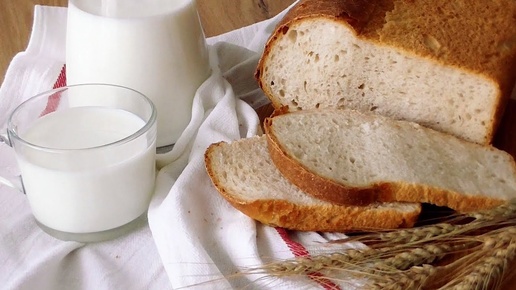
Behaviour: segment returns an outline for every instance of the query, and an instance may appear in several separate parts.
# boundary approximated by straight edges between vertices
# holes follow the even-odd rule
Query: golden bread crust
[[[276,226],[292,230],[305,231],[340,232],[404,228],[413,227],[419,216],[420,211],[407,212],[402,213],[394,208],[390,210],[386,209],[380,212],[373,210],[365,210],[361,207],[336,205],[322,206],[313,207],[294,204],[283,200],[257,200],[249,203],[243,202],[236,202],[233,198],[227,199],[228,194],[222,194],[233,206],[246,215],[264,224],[272,226]]]

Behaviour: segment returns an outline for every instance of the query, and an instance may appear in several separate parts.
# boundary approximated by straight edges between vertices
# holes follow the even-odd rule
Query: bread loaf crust
[[[487,133],[484,140],[474,141],[483,144],[491,143],[511,94],[516,78],[516,1],[421,0],[302,0],[286,14],[266,44],[255,75],[261,87],[276,109],[282,106],[279,99],[275,98],[261,78],[265,67],[264,63],[279,36],[287,33],[291,26],[304,20],[320,18],[329,21],[333,21],[350,28],[357,38],[382,46],[387,46],[397,49],[406,55],[418,57],[480,76],[488,82],[499,88],[490,120],[485,123]],[[459,17],[475,13],[475,17]]]
[[[237,200],[229,193],[221,189],[220,184],[217,188],[223,197],[237,209],[246,215],[266,225],[280,227],[292,230],[305,231],[340,232],[387,229],[406,228],[413,227],[417,220],[420,212],[411,212],[401,213],[395,210],[386,210],[380,213],[376,211],[362,210],[355,206],[348,206],[336,205],[312,207],[294,204],[286,201],[278,200],[260,200],[249,202]]]

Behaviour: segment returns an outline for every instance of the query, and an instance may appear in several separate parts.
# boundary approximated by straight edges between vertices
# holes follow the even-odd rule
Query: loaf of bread
[[[374,202],[389,202],[396,201],[430,203],[451,208],[459,212],[465,212],[490,208],[516,198],[516,166],[512,156],[491,146],[480,145],[406,121],[401,121],[374,114],[345,109],[312,109],[276,115],[266,120],[264,126],[268,140],[271,158],[283,176],[308,194],[320,199],[343,205],[349,204],[362,205]]]
[[[205,158],[207,171],[213,183],[223,197],[244,214],[265,224],[303,231],[334,231],[338,232],[354,230],[388,229],[413,226],[417,219],[421,210],[420,203],[374,203],[364,206],[338,205],[316,199],[304,193],[285,179],[276,168],[269,157],[265,136],[259,136],[227,143],[222,142],[213,144],[205,152]]]
[[[257,69],[256,77],[261,87],[276,108],[287,105],[292,111],[320,107],[350,108],[362,111],[368,111],[398,119],[408,120],[481,144],[490,144],[514,85],[516,73],[516,1],[512,0],[337,0],[302,0],[290,10],[274,31],[267,43]]]

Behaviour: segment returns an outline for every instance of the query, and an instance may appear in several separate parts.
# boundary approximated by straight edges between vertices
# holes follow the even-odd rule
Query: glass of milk
[[[120,86],[97,84],[86,84],[60,88],[32,97],[17,107],[9,117],[7,127],[8,139],[3,140],[13,147],[21,174],[20,190],[25,193],[36,221],[44,231],[59,239],[92,242],[110,239],[125,233],[144,220],[154,188],[155,177],[156,124],[157,112],[151,100],[137,91]],[[15,187],[15,182],[3,182]]]
[[[205,38],[198,15],[194,0],[70,0],[68,4],[68,12],[66,46],[67,84],[95,83],[105,83],[121,85],[141,92],[150,98],[158,110],[157,132],[157,148],[168,147],[176,142],[190,121],[193,98],[197,89],[208,77],[211,71]]]

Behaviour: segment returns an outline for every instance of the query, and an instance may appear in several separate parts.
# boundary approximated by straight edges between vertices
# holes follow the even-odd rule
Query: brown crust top
[[[293,230],[306,231],[315,231],[338,232],[350,231],[400,228],[413,227],[417,220],[421,211],[421,207],[413,211],[400,211],[394,207],[377,210],[355,206],[341,205],[334,204],[326,205],[309,206],[296,204],[283,200],[264,199],[251,201],[240,199],[220,182],[215,171],[217,169],[212,167],[211,156],[218,146],[222,146],[223,141],[209,146],[205,153],[205,163],[207,172],[215,187],[224,198],[237,209],[246,215],[265,224],[272,226],[277,226]]]
[[[277,27],[276,33],[280,31],[287,33],[290,22],[298,21],[304,18],[313,18],[318,17],[331,18],[337,20],[344,21],[351,26],[357,31],[361,31],[366,26],[374,12],[377,5],[385,5],[388,1],[346,0],[348,1],[338,0],[302,0],[290,10],[280,22]]]
[[[308,194],[316,198],[337,204],[344,205],[365,205],[376,202],[399,202],[430,203],[439,206],[445,206],[460,212],[469,212],[496,207],[506,202],[505,200],[461,193],[439,188],[431,187],[421,184],[415,184],[400,182],[385,182],[373,183],[366,187],[355,187],[342,184],[328,178],[322,177],[306,168],[286,151],[278,141],[275,135],[273,125],[274,117],[265,119],[264,127],[267,138],[271,159],[284,177]]]

